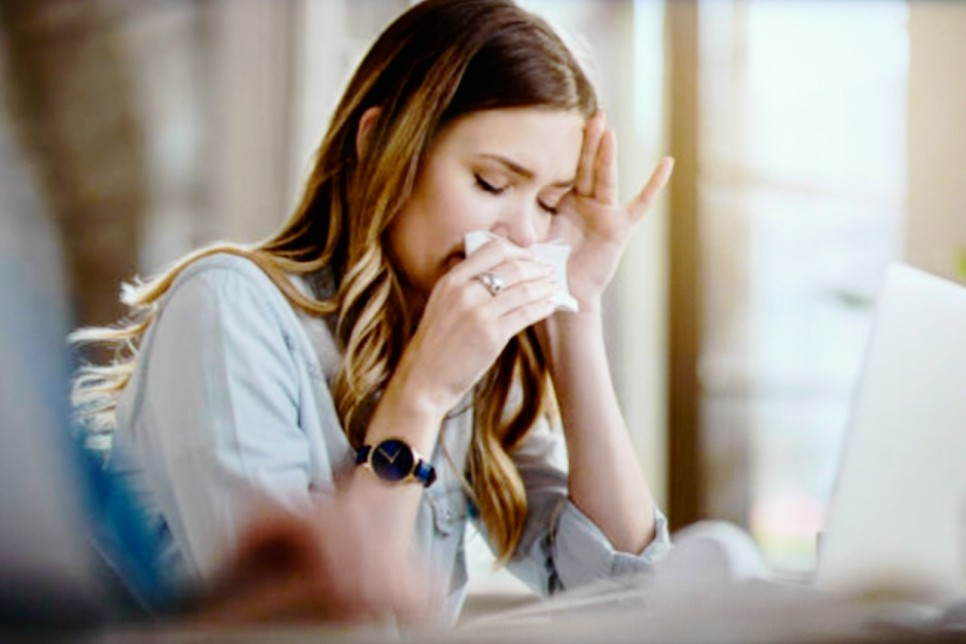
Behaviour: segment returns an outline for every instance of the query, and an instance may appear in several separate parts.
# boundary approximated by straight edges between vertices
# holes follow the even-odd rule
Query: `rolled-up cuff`
[[[570,589],[589,583],[616,576],[646,571],[666,554],[670,547],[670,538],[666,516],[655,507],[655,535],[651,542],[637,555],[616,550],[600,529],[568,499],[561,509],[554,541],[554,562],[558,577],[558,582],[563,589]]]

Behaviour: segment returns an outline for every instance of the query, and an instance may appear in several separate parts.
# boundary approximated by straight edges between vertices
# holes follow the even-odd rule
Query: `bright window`
[[[905,114],[908,56],[907,5],[897,0],[834,2],[748,0],[737,2],[706,0],[701,3],[700,170],[700,250],[703,264],[704,314],[700,363],[702,440],[706,453],[706,514],[748,525],[774,565],[788,569],[807,569],[814,563],[815,535],[822,525],[871,319],[871,302],[886,264],[899,257],[905,199]]]

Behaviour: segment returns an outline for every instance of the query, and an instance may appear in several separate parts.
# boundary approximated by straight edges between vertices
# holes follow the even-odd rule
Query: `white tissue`
[[[548,241],[550,242],[532,244],[527,247],[539,261],[549,264],[554,267],[554,276],[560,286],[560,291],[553,297],[557,310],[564,310],[574,312],[579,311],[579,304],[569,291],[567,279],[567,261],[572,248],[562,241]],[[487,242],[498,237],[488,231],[472,231],[464,235],[465,252],[468,257]]]

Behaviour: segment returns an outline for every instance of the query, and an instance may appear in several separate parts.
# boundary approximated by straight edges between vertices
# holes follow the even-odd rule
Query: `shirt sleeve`
[[[512,456],[522,477],[526,489],[528,505],[528,519],[517,552],[507,567],[535,591],[545,596],[618,575],[645,571],[668,552],[670,542],[667,521],[662,512],[655,507],[655,537],[639,554],[617,551],[601,530],[571,502],[568,496],[565,447],[562,433],[551,431],[547,420],[540,420],[530,431]]]
[[[143,369],[132,383],[140,400],[132,430],[159,508],[190,573],[207,576],[220,564],[225,553],[230,552],[251,514],[267,502],[291,508],[309,501],[310,453],[306,436],[300,426],[298,366],[268,285],[260,284],[244,271],[216,266],[184,276],[168,294],[140,358]]]

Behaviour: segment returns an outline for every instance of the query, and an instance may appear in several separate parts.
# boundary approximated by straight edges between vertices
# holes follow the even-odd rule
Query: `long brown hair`
[[[365,435],[365,411],[390,378],[416,326],[418,313],[404,293],[401,276],[386,250],[387,230],[409,197],[435,134],[450,121],[474,111],[514,107],[540,107],[578,111],[588,118],[597,108],[592,86],[574,58],[553,30],[541,19],[517,7],[511,0],[423,0],[396,19],[378,38],[350,80],[322,143],[299,206],[277,234],[256,246],[216,245],[186,256],[155,280],[130,286],[123,297],[132,315],[118,327],[79,330],[72,339],[110,343],[116,348],[116,359],[108,366],[84,366],[74,384],[74,399],[80,414],[95,425],[112,426],[118,396],[133,372],[140,340],[157,313],[161,298],[184,267],[203,256],[226,251],[248,257],[262,268],[295,306],[314,315],[337,315],[337,339],[345,353],[332,389],[342,424],[353,446],[359,446]],[[504,560],[511,556],[522,534],[527,508],[523,483],[509,455],[543,411],[549,392],[546,363],[531,328],[514,337],[474,391],[474,430],[467,467],[470,489],[497,554]],[[337,291],[330,300],[314,300],[294,288],[287,275],[305,275],[324,269],[331,271]],[[380,107],[366,139],[365,155],[357,155],[356,142],[361,117],[369,107]]]

